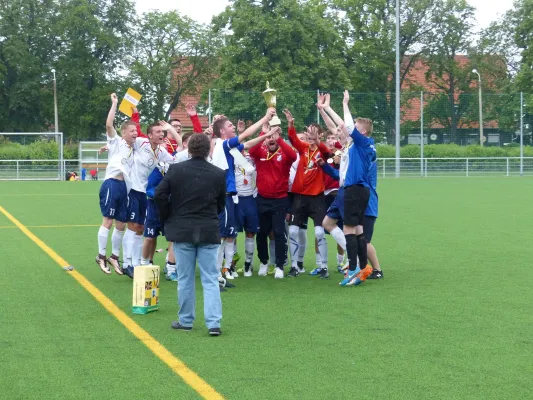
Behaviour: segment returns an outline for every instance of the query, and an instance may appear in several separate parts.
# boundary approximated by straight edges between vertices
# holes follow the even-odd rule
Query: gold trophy
[[[266,85],[267,89],[262,93],[267,105],[267,107],[276,107],[276,98],[277,92],[274,88],[270,88],[269,82],[267,80]],[[269,123],[271,127],[275,126],[279,126],[281,125],[281,121],[277,115],[274,115],[270,122]]]
[[[270,88],[269,83],[267,80],[266,85],[267,89],[263,92],[263,97],[264,97],[267,104],[267,107],[276,107],[276,97],[277,91],[274,89]]]

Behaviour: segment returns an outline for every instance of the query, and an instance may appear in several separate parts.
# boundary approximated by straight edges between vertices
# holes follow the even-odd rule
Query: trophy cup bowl
[[[266,85],[267,89],[262,93],[267,105],[267,107],[276,107],[276,99],[277,91],[274,89],[270,88],[269,83],[267,80]]]

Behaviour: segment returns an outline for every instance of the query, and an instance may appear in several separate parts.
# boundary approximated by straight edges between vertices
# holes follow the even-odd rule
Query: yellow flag
[[[133,88],[129,88],[126,93],[123,100],[120,105],[119,111],[131,118],[132,114],[133,108],[137,106],[143,96],[137,92]]]

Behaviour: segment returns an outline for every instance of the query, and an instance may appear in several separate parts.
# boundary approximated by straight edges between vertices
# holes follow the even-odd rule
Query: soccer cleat
[[[303,262],[297,262],[297,268],[300,274],[302,274],[306,272],[305,268],[303,264]]]
[[[262,264],[261,262],[260,267],[258,272],[258,276],[266,276],[268,272],[268,265],[266,264]]]
[[[123,275],[125,275],[133,279],[134,275],[134,268],[132,266],[128,266],[125,268],[123,268]]]
[[[219,288],[220,292],[225,292],[227,291],[223,285],[219,284]]]
[[[379,271],[374,269],[372,273],[367,279],[382,279],[384,277],[383,272],[384,271]]]
[[[299,275],[298,269],[295,267],[291,267],[291,268],[288,274],[287,273],[287,277],[295,277]]]
[[[283,279],[284,277],[284,272],[282,268],[276,268],[274,278],[277,279]]]
[[[273,275],[275,272],[275,267],[276,269],[275,265],[269,265],[267,274],[269,275]]]
[[[224,287],[227,288],[235,288],[235,285],[232,283],[228,281],[227,280]]]
[[[220,328],[209,328],[208,332],[210,336],[220,336],[222,333]]]
[[[231,269],[225,268],[223,268],[223,275],[226,279],[230,279],[232,280],[234,279],[233,275],[230,270]]]
[[[118,256],[112,255],[107,259],[108,263],[112,265],[115,271],[118,275],[123,275],[122,268],[119,261]]]
[[[165,276],[166,280],[169,281],[177,282],[178,280],[177,275],[177,271],[171,271],[169,274],[168,271],[166,275]]]
[[[187,327],[182,325],[177,321],[173,321],[171,324],[171,328],[174,329],[189,332],[192,330],[192,327]]]
[[[250,277],[252,276],[252,272],[253,268],[251,263],[249,262],[245,262],[244,271],[244,276],[246,277]]]
[[[239,276],[239,275],[233,266],[229,269],[230,274],[231,273],[233,277],[234,278],[238,278]]]
[[[315,276],[320,274],[320,272],[322,269],[321,267],[317,267],[311,271],[310,274],[310,275]]]
[[[348,270],[344,278],[339,284],[341,286],[347,286],[355,278],[358,273],[357,270]]]
[[[318,274],[321,279],[325,279],[330,277],[329,276],[328,268],[323,268],[319,271],[321,272]]]
[[[107,266],[107,261],[106,257],[99,254],[96,258],[95,260],[99,267],[100,267],[101,271],[105,273],[106,274],[111,274],[111,271],[108,265]]]
[[[350,281],[349,285],[353,285],[356,286],[362,283],[363,282],[372,274],[373,271],[372,266],[368,265],[362,270]]]
[[[163,274],[166,276],[168,272],[168,263],[166,263],[163,270]]]

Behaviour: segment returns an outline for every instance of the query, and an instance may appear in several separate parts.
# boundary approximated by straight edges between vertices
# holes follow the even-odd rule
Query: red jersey
[[[318,159],[322,158],[325,162],[330,152],[325,144],[319,143],[318,147],[312,152],[309,144],[299,140],[295,127],[289,127],[288,134],[291,142],[298,152],[300,157],[295,177],[292,188],[293,193],[305,195],[318,195],[324,192],[325,188],[324,181],[324,173],[317,163]]]
[[[259,195],[266,198],[282,198],[288,196],[289,175],[292,163],[296,160],[297,156],[296,152],[280,137],[277,141],[279,147],[277,151],[271,154],[262,142],[249,149],[249,154],[254,161],[257,173],[256,183]]]

